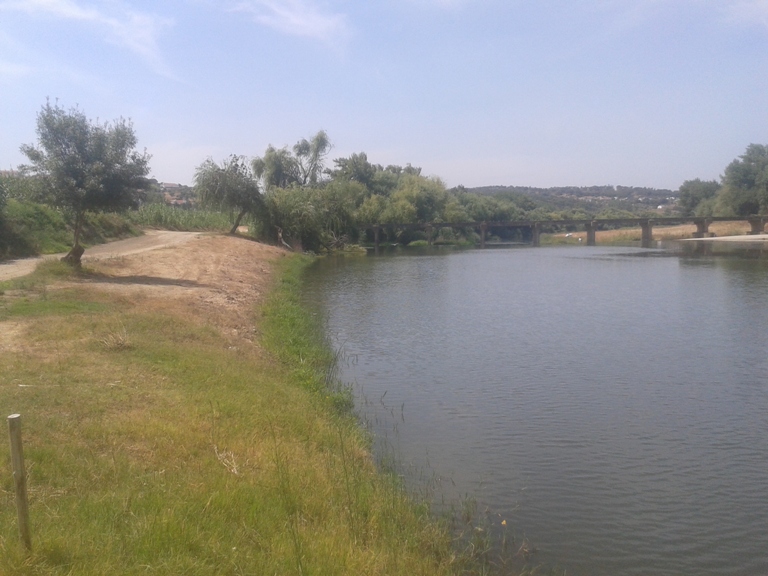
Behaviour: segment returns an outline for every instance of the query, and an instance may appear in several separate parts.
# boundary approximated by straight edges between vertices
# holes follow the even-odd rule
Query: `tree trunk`
[[[66,256],[62,258],[62,261],[76,268],[81,268],[81,258],[85,250],[79,243],[79,240],[84,222],[84,211],[77,214],[75,221],[74,238],[74,245]]]
[[[243,209],[238,215],[232,228],[229,233],[231,234],[235,234],[240,224],[241,220],[244,216],[246,214],[247,210]]]

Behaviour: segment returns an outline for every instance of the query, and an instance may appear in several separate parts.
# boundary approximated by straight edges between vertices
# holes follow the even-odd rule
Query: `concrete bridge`
[[[749,217],[711,217],[707,218],[689,217],[628,218],[608,219],[539,220],[531,220],[487,222],[429,223],[394,223],[369,225],[364,228],[373,231],[375,248],[378,252],[381,228],[392,228],[400,230],[425,230],[430,246],[434,230],[444,228],[460,229],[469,228],[477,230],[480,236],[480,247],[485,249],[487,232],[494,229],[523,229],[528,231],[533,246],[539,246],[541,232],[553,227],[572,226],[583,227],[587,234],[587,246],[596,245],[596,234],[601,226],[639,226],[641,230],[641,246],[647,248],[651,246],[653,225],[659,226],[692,223],[696,225],[697,229],[693,236],[697,238],[709,237],[709,226],[712,222],[729,221],[747,221],[750,225],[750,234],[763,234],[768,217],[758,216]]]

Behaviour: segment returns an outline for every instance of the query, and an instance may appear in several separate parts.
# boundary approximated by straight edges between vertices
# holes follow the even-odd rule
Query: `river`
[[[307,280],[309,297],[322,308],[329,337],[344,353],[340,378],[353,386],[357,409],[376,437],[375,448],[381,459],[394,459],[413,490],[423,490],[440,507],[477,505],[476,525],[488,531],[492,543],[506,538],[514,561],[520,545],[534,551],[530,563],[559,568],[569,575],[768,575],[768,259],[753,256],[685,254],[680,251],[606,247],[524,247],[461,251],[435,249],[319,259]]]

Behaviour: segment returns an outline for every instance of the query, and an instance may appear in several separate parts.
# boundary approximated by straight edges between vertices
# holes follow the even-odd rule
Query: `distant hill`
[[[676,197],[676,193],[671,190],[641,187],[634,187],[605,185],[601,186],[578,187],[574,186],[542,188],[519,186],[489,186],[470,188],[466,188],[467,192],[485,195],[522,194],[528,196],[538,196],[543,198],[552,197],[567,197],[580,199],[621,200],[640,201],[653,199],[666,200]]]
[[[677,193],[671,190],[665,189],[605,185],[601,186],[578,187],[574,186],[543,188],[520,186],[491,186],[468,188],[462,188],[466,192],[509,199],[528,211],[536,207],[552,211],[581,211],[592,215],[608,210],[622,210],[638,214],[668,212],[676,209]]]

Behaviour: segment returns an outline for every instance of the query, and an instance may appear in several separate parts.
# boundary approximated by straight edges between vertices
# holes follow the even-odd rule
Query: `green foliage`
[[[78,264],[81,253],[77,252],[86,212],[117,211],[137,206],[149,183],[147,179],[149,156],[135,150],[137,140],[131,123],[122,118],[112,123],[91,123],[77,107],[67,111],[57,105],[53,106],[48,101],[37,116],[38,147],[22,144],[21,149],[31,162],[24,170],[40,177],[45,187],[45,192],[51,204],[71,212],[74,223],[73,263]]]
[[[680,187],[678,193],[678,204],[684,216],[696,215],[698,206],[705,201],[714,198],[717,194],[721,187],[717,181],[703,181],[697,177],[697,179],[685,181]]]
[[[195,189],[199,196],[201,205],[205,207],[232,210],[237,214],[229,233],[235,233],[243,217],[247,214],[254,216],[264,212],[264,203],[257,180],[244,157],[233,155],[219,165],[209,158],[198,167],[195,174]]]
[[[316,186],[319,182],[320,177],[323,171],[323,162],[331,147],[330,141],[325,131],[321,130],[309,140],[303,139],[296,143],[293,148],[298,169],[299,181],[299,185],[304,186]]]
[[[727,166],[723,178],[723,187],[717,197],[716,211],[718,215],[733,216],[745,216],[768,213],[768,146],[756,144],[750,144],[744,154]]]
[[[301,307],[300,269],[307,261],[277,281],[279,288],[262,310],[264,347],[244,341],[236,347],[201,320],[164,309],[160,300],[148,311],[144,297],[115,299],[81,285],[75,290],[24,293],[28,302],[18,307],[7,294],[0,299],[0,308],[13,307],[14,344],[0,354],[0,403],[23,416],[34,548],[27,552],[19,542],[9,479],[2,482],[7,505],[0,507],[0,573],[5,574],[340,574],[443,575],[460,573],[463,566],[452,547],[447,526],[431,520],[427,508],[409,500],[396,476],[376,472],[365,435],[347,413],[348,395],[324,385],[332,372],[333,356],[317,337],[317,318]],[[105,345],[128,338],[128,346]]]
[[[63,215],[59,211],[44,205],[10,199],[6,207],[4,226],[0,230],[0,257],[20,257],[48,253],[64,252],[68,249],[71,238],[71,229]]]
[[[45,205],[27,201],[11,199],[7,204],[3,226],[0,229],[0,258],[20,257],[65,252],[69,249],[72,237],[73,223],[70,215]],[[82,240],[86,245],[100,243],[114,239],[137,235],[139,231],[122,215],[111,213],[87,213],[83,216],[82,231]]]
[[[294,185],[301,186],[317,186],[324,169],[324,160],[331,147],[331,143],[325,131],[321,130],[309,140],[303,139],[296,143],[293,148],[294,155],[285,147],[277,150],[273,145],[269,145],[263,157],[254,158],[251,165],[255,177],[261,180],[265,189],[278,188],[286,188]]]
[[[44,196],[44,190],[41,178],[23,174],[19,172],[13,172],[8,174],[0,174],[0,189],[4,190],[7,199],[11,198],[22,201],[39,202]]]
[[[158,203],[144,204],[137,210],[127,212],[126,217],[129,221],[140,227],[154,228],[181,231],[217,231],[221,232],[231,230],[232,220],[226,212],[198,209],[190,209]]]
[[[299,251],[306,250],[316,251],[322,249],[327,222],[322,207],[311,190],[294,187],[288,188],[272,188],[265,194],[265,203],[267,210],[267,216],[264,222],[264,233],[271,236],[275,231],[280,230],[283,238]]]

